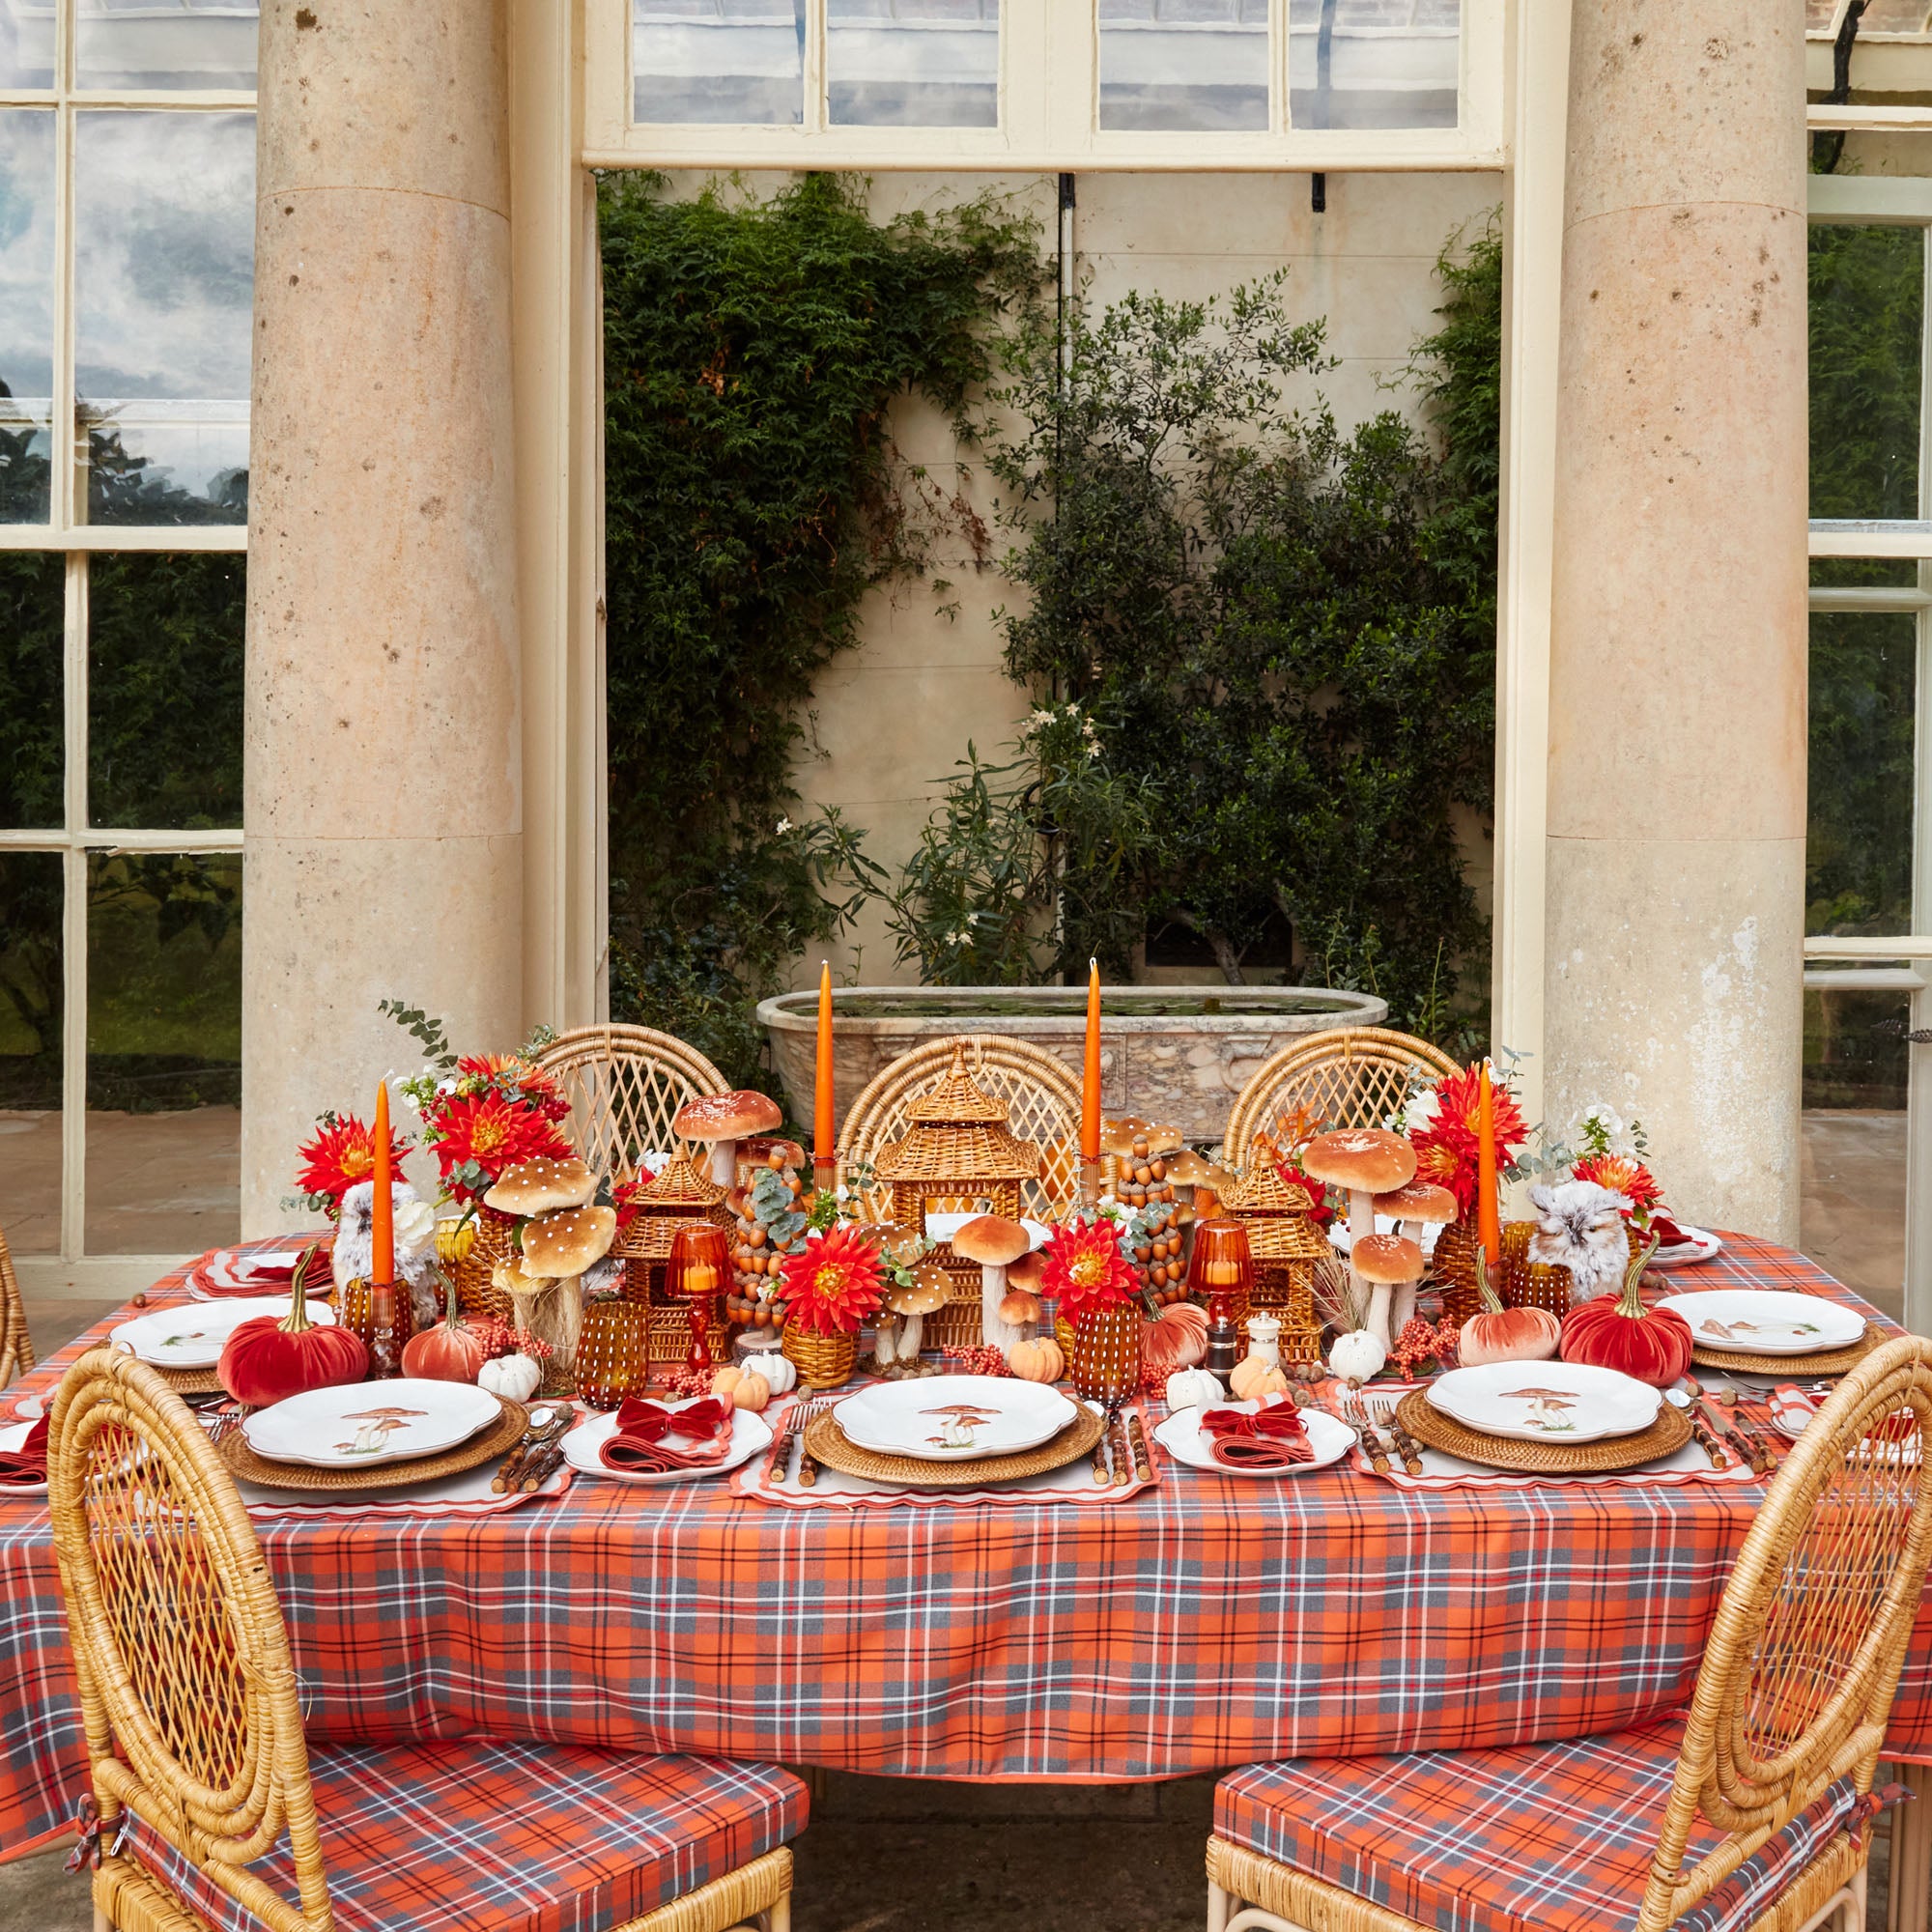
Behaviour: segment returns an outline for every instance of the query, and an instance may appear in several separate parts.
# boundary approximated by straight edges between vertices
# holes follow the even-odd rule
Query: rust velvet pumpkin
[[[1205,1357],[1208,1341],[1208,1320],[1206,1311],[1197,1304],[1184,1301],[1166,1304],[1142,1335],[1142,1361],[1164,1379],[1170,1374],[1200,1363]]]
[[[369,1355],[360,1338],[344,1325],[323,1325],[312,1322],[305,1307],[306,1277],[322,1251],[311,1247],[298,1261],[292,1282],[292,1306],[286,1318],[259,1317],[238,1324],[224,1345],[217,1365],[217,1379],[234,1399],[251,1406],[266,1406],[306,1390],[356,1382],[368,1373]]]
[[[1547,1360],[1556,1355],[1563,1330],[1557,1317],[1547,1309],[1530,1306],[1505,1309],[1489,1281],[1484,1250],[1478,1246],[1475,1256],[1475,1282],[1482,1307],[1461,1324],[1457,1348],[1458,1360],[1465,1367],[1511,1360]]]
[[[1674,1310],[1644,1307],[1639,1293],[1640,1278],[1658,1244],[1653,1237],[1629,1266],[1620,1293],[1593,1298],[1571,1311],[1562,1323],[1561,1355],[1565,1361],[1612,1369],[1662,1389],[1690,1370],[1694,1343],[1688,1321]]]
[[[442,1321],[412,1337],[401,1351],[401,1369],[406,1377],[473,1384],[489,1355],[486,1338],[464,1322],[458,1304],[454,1278],[445,1275],[445,1314]]]

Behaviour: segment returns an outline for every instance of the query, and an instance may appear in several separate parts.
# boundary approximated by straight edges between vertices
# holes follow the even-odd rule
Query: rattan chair
[[[1382,1126],[1399,1116],[1417,1088],[1459,1069],[1456,1061],[1426,1040],[1381,1028],[1345,1028],[1321,1033],[1277,1051],[1246,1083],[1231,1107],[1224,1144],[1225,1158],[1239,1165],[1258,1132],[1274,1132],[1279,1117],[1300,1114],[1309,1123],[1322,1127]]]
[[[20,1288],[4,1234],[0,1231],[0,1388],[36,1367],[36,1358],[26,1319]]]
[[[728,1090],[729,1082],[701,1053],[672,1036],[641,1026],[610,1024],[566,1031],[538,1056],[537,1066],[554,1076],[573,1107],[572,1135],[584,1160],[599,1171],[629,1177],[642,1152],[674,1149],[671,1121],[689,1098]]]
[[[480,1739],[380,1747],[306,1745],[286,1628],[253,1526],[234,1485],[193,1414],[155,1371],[124,1353],[95,1349],[69,1369],[57,1393],[49,1435],[50,1511],[101,1838],[94,1884],[97,1924],[128,1932],[492,1932],[540,1923],[621,1923],[623,1932],[720,1932],[755,1920],[768,1932],[787,1932],[793,1837],[805,1822],[806,1787],[782,1769]]]
[[[1045,1220],[1054,1220],[1077,1192],[1080,1081],[1063,1062],[1029,1042],[1007,1036],[975,1034],[933,1038],[886,1065],[863,1090],[845,1117],[838,1149],[840,1181],[855,1188],[862,1217],[881,1221],[891,1216],[891,1187],[865,1184],[870,1168],[887,1146],[904,1135],[910,1123],[906,1106],[947,1073],[958,1046],[964,1045],[969,1075],[983,1092],[1009,1104],[1010,1129],[1019,1140],[1036,1142],[1041,1150],[1041,1176],[1022,1184],[1022,1212]],[[975,1202],[964,1198],[937,1203],[943,1208],[968,1209]]]
[[[1208,1855],[1209,1932],[1319,1928],[1323,1932],[1406,1932],[1452,1923],[1463,1932],[1531,1924],[1556,1932],[1689,1927],[1788,1932],[1838,1920],[1847,1932],[1862,1928],[1871,1783],[1921,1592],[1932,1533],[1932,1486],[1922,1482],[1924,1445],[1932,1435],[1932,1340],[1903,1336],[1879,1348],[1846,1378],[1788,1456],[1751,1527],[1721,1599],[1688,1713],[1610,1737],[1503,1748],[1251,1767],[1221,1781]]]

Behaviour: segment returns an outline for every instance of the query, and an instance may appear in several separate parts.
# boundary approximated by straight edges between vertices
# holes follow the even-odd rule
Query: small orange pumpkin
[[[1260,1355],[1250,1354],[1237,1363],[1229,1378],[1230,1386],[1236,1400],[1264,1400],[1270,1395],[1286,1394],[1288,1387],[1287,1379],[1281,1369]]]
[[[1047,1335],[1013,1344],[1007,1356],[1009,1369],[1018,1378],[1040,1383],[1050,1383],[1059,1379],[1065,1371],[1065,1356],[1057,1341]]]
[[[464,1321],[458,1307],[455,1279],[445,1273],[445,1316],[442,1321],[412,1337],[402,1350],[400,1365],[406,1377],[474,1384],[488,1355],[488,1344],[483,1336]]]
[[[1461,1365],[1471,1367],[1502,1361],[1553,1359],[1563,1335],[1560,1321],[1551,1311],[1532,1306],[1505,1309],[1489,1281],[1485,1251],[1478,1246],[1475,1257],[1475,1283],[1483,1307],[1461,1325],[1456,1352]]]

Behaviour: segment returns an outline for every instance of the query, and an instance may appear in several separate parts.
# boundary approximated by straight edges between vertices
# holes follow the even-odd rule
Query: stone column
[[[1575,0],[1570,78],[1551,661],[1546,973],[1546,1114],[1564,1128],[1595,1098],[1643,1120],[1670,1203],[1684,1217],[1794,1241],[1797,1236],[1806,697],[1806,381],[1803,8],[1800,0]]]
[[[520,1023],[523,830],[512,471],[506,0],[265,0],[261,18],[245,769],[242,1213],[244,1234],[274,1227],[298,1142],[327,1105],[367,1113],[382,1072],[419,1065],[414,1047],[375,1007],[395,994],[444,1017],[458,1045],[477,1050],[513,1044]]]

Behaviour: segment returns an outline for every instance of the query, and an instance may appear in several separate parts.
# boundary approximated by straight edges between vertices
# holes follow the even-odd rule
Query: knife
[[[763,1485],[768,1487],[784,1482],[788,1470],[787,1458],[791,1439],[803,1410],[810,1406],[809,1400],[802,1395],[795,1399],[782,1417],[766,1459],[761,1480]]]
[[[1750,1467],[1755,1476],[1767,1473],[1767,1460],[1763,1445],[1747,1433],[1742,1418],[1725,1419],[1707,1396],[1699,1395],[1692,1406],[1692,1412],[1703,1420],[1737,1459]]]
[[[1112,1481],[1115,1486],[1124,1486],[1131,1480],[1132,1470],[1125,1423],[1120,1411],[1117,1407],[1113,1414],[1109,1434],[1114,1463]]]
[[[1092,1473],[1094,1484],[1104,1487],[1110,1485],[1110,1472],[1108,1441],[1115,1413],[1115,1405],[1110,1404],[1104,1413],[1102,1432],[1093,1450]]]
[[[1151,1460],[1140,1413],[1137,1409],[1129,1415],[1127,1427],[1128,1441],[1133,1461],[1135,1478],[1144,1483],[1152,1480]]]

